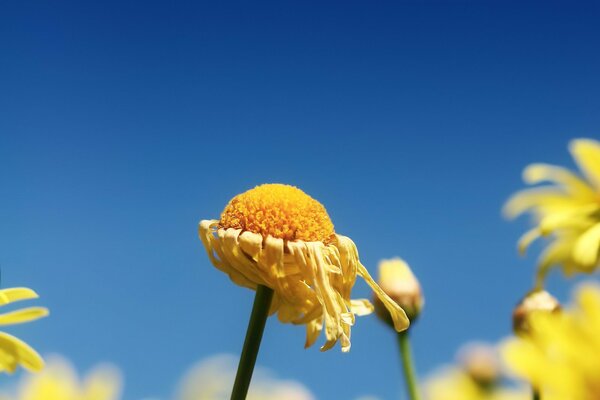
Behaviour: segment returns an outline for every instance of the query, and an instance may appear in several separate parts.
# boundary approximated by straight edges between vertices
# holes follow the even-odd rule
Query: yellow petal
[[[594,192],[587,183],[567,169],[562,167],[555,166],[547,164],[538,163],[536,164],[532,164],[525,168],[523,175],[524,181],[529,184],[537,184],[546,181],[548,181],[559,185],[573,195],[587,196],[594,197]]]
[[[527,211],[534,209],[538,211],[542,210],[571,208],[580,203],[574,201],[574,199],[558,189],[553,187],[551,188],[546,187],[542,188],[536,188],[523,190],[518,192],[507,201],[503,208],[503,214],[508,218],[514,218]]]
[[[591,269],[597,265],[598,261],[598,255],[600,248],[600,223],[595,225],[580,236],[575,245],[573,252],[573,256],[574,260],[582,265],[586,270]]]
[[[0,314],[0,325],[7,325],[24,323],[38,319],[47,316],[49,313],[48,309],[41,307],[30,307],[2,314]]]
[[[374,307],[373,305],[369,300],[365,299],[354,299],[356,300],[351,300],[351,312],[359,316],[369,315],[370,314],[374,311]]]
[[[371,288],[379,299],[380,299],[387,310],[389,311],[393,321],[395,330],[399,332],[406,330],[409,326],[410,322],[404,310],[385,293],[377,284],[370,275],[367,269],[360,263],[358,265],[358,273],[366,282]]]
[[[589,181],[593,184],[595,188],[600,189],[600,143],[594,140],[586,139],[577,139],[570,142],[570,150],[581,171],[583,172]]]
[[[0,363],[0,369],[3,369],[9,372],[14,372],[16,368],[19,364],[32,371],[39,371],[43,368],[44,364],[43,360],[39,354],[32,348],[24,342],[17,338],[4,332],[0,332],[0,354],[2,355]]]
[[[22,287],[18,287],[16,288],[9,288],[0,290],[0,306],[8,304],[17,301],[32,299],[38,298],[37,293],[31,289]]]
[[[518,241],[518,248],[520,255],[524,255],[527,249],[533,241],[540,237],[540,232],[538,228],[535,228],[528,231],[524,234],[521,237]]]

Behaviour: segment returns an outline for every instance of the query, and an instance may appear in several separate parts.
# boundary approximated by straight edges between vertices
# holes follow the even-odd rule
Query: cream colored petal
[[[355,299],[350,302],[351,311],[355,314],[359,316],[363,316],[371,314],[374,310],[374,306],[369,300],[365,299]]]
[[[30,307],[2,314],[0,314],[0,325],[8,325],[24,323],[38,319],[47,316],[49,313],[48,309],[41,307]]]
[[[313,320],[306,324],[306,337],[305,348],[311,347],[316,341],[320,335],[322,328],[323,322],[323,318],[319,318],[314,320]]]
[[[376,296],[380,299],[387,310],[389,311],[393,321],[395,330],[399,332],[406,330],[409,326],[410,322],[403,309],[388,296],[377,284],[370,275],[367,269],[360,263],[358,265],[358,274],[362,277],[375,293]]]
[[[256,284],[248,280],[245,276],[241,274],[235,269],[231,267],[227,261],[222,249],[223,242],[214,235],[214,231],[217,227],[219,221],[213,220],[202,220],[199,225],[199,236],[203,244],[211,262],[215,267],[229,276],[229,277],[236,285],[256,290]],[[216,252],[218,258],[214,256]]]
[[[270,236],[268,236],[264,239],[262,251],[259,254],[258,264],[271,279],[272,288],[278,293],[282,300],[282,303],[294,304],[294,298],[293,294],[289,288],[289,283],[286,279],[284,268],[284,240]]]
[[[576,262],[581,264],[584,269],[590,271],[597,266],[600,247],[600,223],[594,226],[583,233],[576,242],[573,251],[573,258]]]
[[[571,142],[569,147],[572,154],[580,169],[585,175],[588,180],[593,184],[596,189],[600,190],[600,143],[594,140],[586,139],[576,139]]]
[[[9,372],[14,372],[16,368],[19,364],[32,371],[39,371],[43,368],[44,364],[43,360],[39,354],[32,348],[24,342],[17,338],[4,332],[0,332],[0,352],[3,356],[2,359],[4,362],[0,367]]]
[[[343,272],[343,286],[341,292],[344,299],[348,300],[350,299],[351,291],[355,283],[358,270],[359,261],[357,248],[353,241],[348,237],[340,235],[336,235],[337,243],[337,248],[339,252],[340,261],[341,265],[345,268]]]
[[[524,181],[529,184],[536,184],[547,181],[558,184],[565,189],[572,195],[589,197],[593,198],[595,194],[592,188],[583,180],[565,168],[546,164],[539,163],[535,164],[532,164],[525,168],[523,175]]]
[[[311,242],[307,244],[309,251],[310,257],[314,263],[312,264],[314,273],[315,286],[323,302],[325,322],[325,333],[327,340],[326,344],[320,349],[323,351],[330,349],[337,341],[341,334],[341,319],[340,315],[342,311],[338,303],[335,298],[335,292],[329,282],[327,275],[327,268],[322,255],[321,243]]]
[[[12,303],[18,301],[38,298],[37,293],[31,289],[22,287],[18,287],[14,288],[9,288],[0,290],[0,306]]]
[[[217,233],[221,244],[222,253],[228,265],[249,281],[255,284],[264,284],[257,272],[257,264],[243,253],[238,242],[238,238],[241,233],[240,229],[230,229],[219,229]]]

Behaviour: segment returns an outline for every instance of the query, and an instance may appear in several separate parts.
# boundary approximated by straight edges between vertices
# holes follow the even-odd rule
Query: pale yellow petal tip
[[[578,138],[570,141],[569,145],[569,149],[572,154],[576,157],[576,155],[590,150],[595,151],[600,151],[600,142],[593,139],[585,138]]]
[[[548,173],[548,166],[545,164],[539,163],[535,163],[527,166],[523,171],[522,177],[524,182],[528,184],[534,184],[538,183],[546,178]]]
[[[521,256],[523,256],[526,254],[527,250],[531,244],[533,242],[541,236],[539,229],[535,228],[528,231],[522,235],[517,244],[518,251]]]

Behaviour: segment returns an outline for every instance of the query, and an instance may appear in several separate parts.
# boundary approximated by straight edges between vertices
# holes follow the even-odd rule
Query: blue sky
[[[350,236],[357,244],[364,264],[374,273],[379,259],[400,255],[410,263],[421,280],[427,300],[426,309],[414,332],[414,346],[420,375],[451,359],[457,347],[469,339],[495,340],[509,333],[509,311],[531,282],[535,253],[524,259],[517,256],[514,243],[528,221],[504,222],[499,211],[504,200],[522,185],[519,174],[526,163],[543,161],[573,166],[565,147],[571,137],[599,137],[600,69],[600,7],[594,3],[520,2],[399,2],[389,3],[260,2],[37,2],[6,2],[0,6],[0,260],[3,287],[26,285],[36,289],[53,314],[47,320],[9,329],[44,353],[59,352],[71,358],[82,371],[101,360],[119,364],[126,377],[125,399],[168,398],[181,374],[197,360],[221,352],[237,353],[241,347],[253,293],[235,286],[210,265],[196,233],[198,220],[218,217],[226,202],[236,194],[266,181],[295,184],[325,204],[339,233]],[[351,354],[303,349],[304,329],[269,321],[258,362],[284,377],[303,381],[320,399],[348,398],[369,393],[388,400],[404,395],[393,335],[373,317],[362,317],[354,328]],[[549,287],[564,300],[574,283],[553,275]],[[357,298],[371,295],[362,281],[354,288]]]

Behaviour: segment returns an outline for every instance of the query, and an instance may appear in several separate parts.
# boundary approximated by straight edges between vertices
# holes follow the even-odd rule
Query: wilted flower
[[[200,362],[189,371],[180,384],[177,400],[228,400],[230,397],[232,384],[235,377],[237,361],[236,357],[228,355],[216,355]],[[258,367],[246,400],[315,400],[313,394],[304,386],[296,381],[275,379],[270,371]]]
[[[426,380],[424,390],[426,400],[530,400],[530,392],[526,389],[503,386],[500,366],[495,347],[478,343],[468,344],[459,351],[459,364],[443,368]]]
[[[225,208],[219,220],[205,220],[200,223],[199,234],[213,264],[228,275],[234,283],[254,290],[259,284],[274,290],[271,313],[277,312],[280,322],[306,325],[307,333],[306,348],[315,342],[324,326],[326,341],[321,350],[329,350],[339,339],[343,351],[350,350],[350,327],[355,323],[355,315],[364,315],[373,312],[373,305],[367,299],[351,300],[351,291],[358,275],[364,278],[391,313],[397,331],[407,329],[409,322],[403,310],[382,291],[359,260],[357,249],[351,238],[336,234],[332,223],[324,207],[318,202],[296,187],[279,184],[265,184],[234,197]]]
[[[412,323],[419,315],[424,304],[424,299],[419,281],[417,279],[408,265],[405,261],[399,258],[379,261],[379,276],[378,283],[382,290],[405,311]],[[377,315],[385,322],[391,324],[393,323],[389,312],[376,294],[373,301]]]
[[[38,371],[42,369],[44,365],[43,360],[37,352],[24,342],[17,338],[4,332],[0,332],[0,372],[14,372],[19,364],[30,371]],[[48,309],[41,307],[29,307],[5,313],[0,315],[0,325],[10,325],[23,323],[35,320],[48,315]],[[0,306],[9,304],[13,302],[37,298],[38,296],[34,291],[28,288],[9,288],[0,290]]]
[[[74,369],[69,362],[58,356],[50,356],[47,365],[42,372],[24,377],[18,387],[16,394],[5,395],[2,399],[11,400],[116,400],[120,397],[121,379],[119,374],[114,367],[106,366],[98,367],[87,375],[84,379],[80,379]]]
[[[519,249],[523,253],[533,241],[542,236],[552,236],[551,242],[542,254],[539,262],[538,285],[542,284],[543,278],[550,267],[559,264],[567,275],[577,272],[591,272],[598,267],[600,251],[600,142],[588,139],[578,139],[570,142],[570,151],[583,174],[583,178],[563,168],[545,164],[533,164],[524,169],[523,178],[527,184],[536,184],[546,181],[552,183],[552,185],[522,191],[513,196],[504,207],[506,216],[514,217],[525,212],[531,212],[535,218],[534,227],[523,235],[519,241]]]
[[[571,308],[563,310],[559,313],[534,313],[529,318],[529,334],[508,340],[503,347],[504,358],[516,374],[531,383],[540,392],[542,400],[597,400],[600,393],[600,287],[596,284],[586,284],[576,292],[575,303]]]

